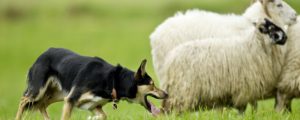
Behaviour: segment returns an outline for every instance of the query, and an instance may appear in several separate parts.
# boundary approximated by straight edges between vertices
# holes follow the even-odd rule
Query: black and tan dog
[[[17,114],[16,119],[20,120],[25,109],[34,110],[39,110],[45,119],[49,119],[46,109],[52,103],[60,101],[64,101],[63,113],[62,114],[62,119],[66,120],[70,118],[73,107],[78,107],[84,109],[89,110],[95,114],[94,119],[105,119],[106,116],[102,109],[102,106],[109,102],[116,102],[121,99],[124,99],[130,102],[135,102],[140,104],[152,113],[158,110],[147,100],[147,96],[151,96],[158,99],[163,99],[169,96],[165,92],[157,88],[149,75],[145,71],[146,60],[143,60],[137,72],[134,72],[119,65],[113,66],[102,59],[97,57],[91,57],[81,56],[68,50],[60,48],[50,48],[39,57],[30,69],[28,75],[28,86],[21,100]],[[117,107],[115,103],[113,107]]]

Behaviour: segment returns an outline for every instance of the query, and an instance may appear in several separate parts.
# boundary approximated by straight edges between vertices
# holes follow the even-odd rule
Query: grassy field
[[[26,73],[37,57],[44,51],[50,47],[60,47],[67,48],[84,55],[95,56],[99,56],[114,64],[118,63],[131,69],[135,70],[142,59],[147,58],[148,62],[147,70],[153,78],[156,78],[153,70],[150,51],[149,38],[150,33],[165,19],[169,16],[173,15],[176,11],[194,8],[199,8],[224,13],[232,12],[239,14],[251,3],[247,0],[240,1],[234,0],[191,0],[187,1],[181,0],[110,0],[71,0],[67,1],[55,0],[45,0],[41,1],[35,0],[1,0],[0,3],[0,104],[0,120],[12,120],[16,113],[19,100],[26,86]],[[186,119],[241,120],[251,120],[255,119],[264,120],[295,120],[300,119],[300,101],[296,100],[293,103],[293,113],[281,115],[273,111],[274,99],[259,102],[259,107],[257,112],[252,113],[250,107],[244,116],[237,115],[237,111],[229,109],[223,112],[217,111],[201,111],[193,113],[185,113],[179,116],[174,115],[162,116],[155,118],[148,114],[144,108],[139,105],[120,102],[118,110],[113,110],[111,104],[106,105],[104,109],[110,119],[138,120],[143,119],[177,119],[182,120]],[[57,103],[50,106],[48,110],[52,119],[56,120],[60,118],[62,107],[62,103]],[[86,119],[90,112],[75,109],[72,119]],[[26,119],[33,120],[38,120],[42,118],[39,113],[27,113]],[[300,2],[295,0],[288,1],[299,13],[300,9]],[[152,99],[158,107],[160,101]]]

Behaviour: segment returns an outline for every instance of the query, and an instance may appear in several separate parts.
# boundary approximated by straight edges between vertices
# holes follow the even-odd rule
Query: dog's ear
[[[143,78],[146,73],[145,68],[147,61],[145,58],[141,63],[140,66],[137,71],[135,75],[135,77],[138,81],[139,78]]]

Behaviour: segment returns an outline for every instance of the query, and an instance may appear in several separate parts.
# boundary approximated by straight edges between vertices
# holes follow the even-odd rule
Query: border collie
[[[136,72],[133,71],[119,65],[115,66],[108,63],[104,60],[98,57],[93,57],[81,56],[69,50],[61,48],[49,48],[48,50],[38,57],[38,58],[29,70],[27,82],[28,86],[21,99],[18,111],[16,117],[17,120],[21,120],[24,110],[39,110],[46,120],[50,119],[46,110],[49,105],[55,102],[64,101],[64,105],[61,119],[64,120],[70,119],[72,110],[75,107],[91,111],[95,115],[91,119],[106,119],[106,116],[102,109],[105,104],[109,102],[114,102],[113,106],[116,108],[116,103],[121,99],[131,102],[134,102],[142,105],[150,112],[154,114],[158,113],[160,111],[154,105],[147,100],[147,97],[150,96],[159,99],[164,99],[168,97],[167,93],[156,87],[152,79],[145,71],[146,60],[143,60],[140,66]]]

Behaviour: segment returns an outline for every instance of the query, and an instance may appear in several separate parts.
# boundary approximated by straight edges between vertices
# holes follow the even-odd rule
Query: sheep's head
[[[297,14],[295,10],[292,7],[282,0],[259,0],[259,2],[263,5],[264,9],[265,12],[267,16],[274,20],[275,22],[279,22],[280,24],[289,25],[295,24],[297,20]]]
[[[269,20],[268,19],[264,19],[264,20],[265,21],[258,25],[258,27],[259,31],[263,34],[267,34],[272,40],[272,42],[276,44],[283,45],[286,43],[287,37],[286,33],[279,27],[273,23]]]
[[[257,22],[257,20],[261,19],[266,18],[266,17],[270,19],[275,23],[280,26],[283,27],[287,25],[291,25],[296,23],[297,19],[297,14],[295,10],[285,2],[282,0],[253,0],[255,1],[245,12],[243,16],[244,16],[249,19],[253,22]]]

